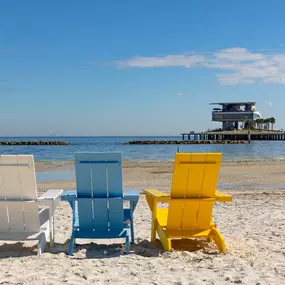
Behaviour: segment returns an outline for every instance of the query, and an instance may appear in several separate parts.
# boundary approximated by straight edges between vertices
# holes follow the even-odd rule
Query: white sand
[[[182,249],[187,245],[190,250],[186,251],[179,250],[172,252],[164,252],[161,248],[160,244],[154,245],[149,242],[150,236],[150,213],[143,194],[135,212],[135,227],[136,243],[132,248],[129,255],[123,255],[122,250],[122,240],[93,240],[77,240],[80,245],[75,248],[74,256],[70,257],[66,255],[71,228],[71,211],[67,202],[61,202],[56,212],[56,243],[53,249],[48,249],[41,257],[36,256],[36,247],[26,243],[0,244],[0,284],[174,284],[285,284],[285,191],[279,190],[253,191],[226,191],[233,194],[233,203],[216,203],[214,210],[214,219],[225,239],[228,249],[228,254],[220,254],[215,245],[197,241],[182,243]],[[166,164],[155,168],[133,167],[124,169],[124,185],[129,188],[155,187],[166,191],[170,185],[171,172]],[[257,176],[273,185],[277,178],[280,183],[284,170],[278,172],[280,165],[273,166],[280,175],[270,181],[270,177],[266,180],[266,175],[261,166],[252,173],[247,169],[253,166],[234,164],[233,176],[228,175],[231,170],[229,166],[221,171],[221,178],[237,176],[238,169],[244,176]],[[250,183],[250,177],[242,179],[244,183]],[[272,166],[268,167],[268,172],[272,171]],[[70,188],[71,182],[65,185]],[[41,185],[42,189],[47,185]]]

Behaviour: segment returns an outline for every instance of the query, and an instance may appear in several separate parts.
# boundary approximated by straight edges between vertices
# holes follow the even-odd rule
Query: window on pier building
[[[254,114],[213,114],[213,120],[237,120],[252,119],[254,118],[253,115]]]

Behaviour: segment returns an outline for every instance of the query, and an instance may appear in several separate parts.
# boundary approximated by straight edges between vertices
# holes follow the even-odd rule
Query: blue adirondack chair
[[[130,242],[130,236],[133,243],[134,241],[133,216],[133,212],[139,198],[139,191],[133,191],[126,195],[123,195],[122,178],[122,157],[121,153],[75,153],[75,162],[77,194],[74,198],[70,200],[73,211],[73,227],[69,250],[69,255],[73,255],[73,250],[76,238],[100,239],[105,238],[125,238],[125,252],[129,252]],[[123,205],[123,200],[130,200],[130,207],[125,209]]]

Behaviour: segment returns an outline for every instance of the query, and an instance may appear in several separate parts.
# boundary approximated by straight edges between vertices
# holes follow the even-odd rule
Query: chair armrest
[[[140,190],[126,189],[128,190],[124,190],[123,195],[123,199],[129,201],[127,200],[131,201],[135,201],[139,200],[140,192]]]
[[[232,195],[227,194],[220,191],[218,191],[216,190],[215,200],[218,202],[232,202]]]
[[[55,200],[60,197],[63,192],[63,190],[59,189],[50,189],[37,199],[41,201],[44,200]]]
[[[155,189],[145,189],[143,190],[144,192],[147,196],[151,196],[151,198],[152,198],[157,202],[168,202],[171,198],[170,194],[166,193],[163,192]]]
[[[77,199],[77,191],[75,190],[64,190],[62,195],[61,196],[61,201],[65,201],[69,202],[74,201]]]
[[[63,192],[63,190],[59,189],[51,189],[38,198],[38,202],[48,205],[51,210],[51,211],[52,216],[57,206],[61,200],[61,196]]]

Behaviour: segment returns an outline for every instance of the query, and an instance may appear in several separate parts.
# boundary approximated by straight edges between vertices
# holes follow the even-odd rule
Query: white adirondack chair
[[[38,256],[42,253],[45,248],[47,239],[52,247],[54,239],[54,212],[57,205],[60,201],[60,196],[64,190],[49,190],[38,199],[37,191],[34,161],[33,155],[0,155],[0,240],[12,241],[38,240]],[[39,205],[46,206],[48,207],[39,207]]]

